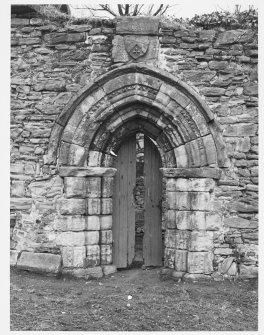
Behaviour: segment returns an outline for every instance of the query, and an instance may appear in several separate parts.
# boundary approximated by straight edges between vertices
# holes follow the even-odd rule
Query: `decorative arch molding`
[[[48,153],[45,158],[47,164],[57,164],[63,166],[109,166],[106,161],[111,161],[109,154],[110,148],[109,143],[116,147],[118,142],[129,132],[142,131],[157,142],[162,150],[167,167],[187,168],[196,167],[226,167],[227,159],[221,134],[220,129],[212,113],[206,104],[196,92],[184,82],[162,70],[150,67],[144,64],[137,63],[123,66],[113,70],[97,78],[94,82],[83,88],[75,98],[71,100],[56,120],[52,130]]]

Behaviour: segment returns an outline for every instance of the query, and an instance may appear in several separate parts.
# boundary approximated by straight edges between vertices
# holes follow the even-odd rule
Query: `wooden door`
[[[136,184],[136,134],[124,142],[118,151],[115,166],[117,170],[115,177],[113,199],[113,264],[115,264],[117,268],[125,268],[131,264],[134,257],[135,249],[134,251],[135,243],[135,209],[133,199],[133,191]]]
[[[162,189],[162,178],[160,170],[162,166],[160,154],[152,141],[145,135],[144,146],[144,165],[145,187],[145,223],[144,227],[143,250],[144,266],[162,266],[162,240],[161,217]]]

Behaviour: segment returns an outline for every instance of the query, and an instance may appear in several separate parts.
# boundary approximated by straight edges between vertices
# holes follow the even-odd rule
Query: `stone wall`
[[[111,195],[106,195],[104,176],[87,175],[75,178],[72,184],[72,176],[59,173],[59,162],[50,162],[47,158],[48,150],[53,144],[51,134],[55,121],[79,92],[97,77],[125,64],[141,62],[164,71],[188,84],[207,104],[219,125],[227,157],[226,166],[221,168],[221,178],[172,177],[164,174],[167,185],[167,229],[165,239],[165,266],[177,272],[188,273],[187,277],[211,276],[218,280],[226,276],[255,276],[257,272],[258,210],[258,144],[257,75],[258,49],[256,32],[248,30],[221,31],[188,29],[176,24],[163,23],[156,19],[139,18],[135,25],[130,18],[116,20],[93,20],[84,24],[60,23],[52,22],[40,17],[31,17],[24,13],[22,17],[12,14],[11,26],[11,264],[26,268],[35,268],[28,263],[41,262],[43,272],[73,272],[78,276],[99,276],[114,271],[111,258],[111,208]],[[142,49],[130,48],[136,39]],[[144,33],[139,33],[140,26],[144,26]],[[70,240],[67,235],[68,230],[72,231]],[[54,260],[55,264],[50,271],[50,265]],[[43,256],[48,253],[52,260]],[[64,152],[61,146],[60,155]]]

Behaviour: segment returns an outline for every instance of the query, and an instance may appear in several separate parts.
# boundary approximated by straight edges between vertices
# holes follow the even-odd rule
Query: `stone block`
[[[159,27],[159,19],[155,17],[144,17],[136,16],[138,17],[120,16],[122,17],[118,17],[116,27],[116,33],[117,35],[121,34],[130,35],[128,34],[149,35],[158,35]]]
[[[210,199],[209,192],[169,192],[167,193],[168,197],[168,208],[171,209],[175,209],[180,211],[183,210],[183,211],[190,210],[208,210],[210,205]]]
[[[155,60],[158,54],[158,44],[159,46],[158,38],[153,36],[140,36],[134,35],[124,36],[116,35],[113,40],[112,57],[114,62],[126,62],[131,60],[136,61],[143,61],[141,60],[148,61]]]
[[[229,268],[227,272],[227,275],[232,276],[236,276],[238,273],[238,267],[236,263],[234,261],[231,266]]]
[[[239,267],[239,276],[243,278],[254,278],[258,277],[258,267],[253,265],[248,265],[240,264]]]
[[[113,40],[112,45],[113,43],[112,57],[115,62],[128,62],[130,58],[129,57],[125,49],[124,41],[124,37],[119,35],[116,35]]]
[[[239,212],[244,213],[257,213],[258,211],[258,206],[254,204],[249,204],[242,202],[230,202],[229,204],[230,208]]]
[[[209,64],[209,68],[212,70],[220,71],[221,70],[227,70],[228,66],[228,62],[226,61],[210,61]]]
[[[117,269],[115,265],[103,265],[102,268],[104,275],[106,276],[117,272]]]
[[[181,168],[188,167],[188,156],[186,152],[185,146],[183,145],[174,149],[174,151],[177,163],[177,168]]]
[[[101,230],[100,233],[100,244],[111,244],[112,242],[112,230]]]
[[[200,88],[200,93],[204,95],[204,96],[213,97],[223,96],[225,93],[226,89],[222,88],[214,87],[205,87],[201,89]]]
[[[83,167],[67,166],[63,166],[59,168],[59,175],[63,177],[72,176],[81,177],[97,176],[99,177],[104,176],[111,177],[109,176],[114,176],[116,172],[115,168],[95,167]]]
[[[100,246],[98,245],[90,245],[86,246],[86,252],[85,267],[94,267],[100,265]]]
[[[188,155],[189,163],[189,167],[198,167],[207,165],[206,157],[205,156],[205,151],[203,147],[201,150],[201,139],[197,139],[199,140],[193,140],[185,144],[185,147]]]
[[[32,205],[32,198],[10,198],[10,209],[13,210],[18,210],[27,211],[31,209]]]
[[[199,83],[204,82],[209,82],[215,77],[216,73],[215,71],[197,70],[184,70],[183,73],[185,78],[195,83],[195,82]]]
[[[218,214],[212,213],[208,212],[210,213],[205,213],[205,229],[208,231],[215,231],[219,230],[222,226],[222,217]]]
[[[44,36],[44,40],[47,44],[48,45],[54,45],[64,43],[69,43],[84,42],[86,39],[86,34],[84,33],[49,33],[51,34],[47,34]]]
[[[24,181],[21,181],[13,180],[11,186],[11,197],[24,197],[25,193],[25,190]]]
[[[258,84],[249,84],[244,86],[244,90],[243,91],[244,95],[254,96],[258,96]]]
[[[220,33],[217,38],[215,42],[215,46],[219,47],[220,46],[228,45],[237,43],[237,41],[241,41],[241,37],[247,32],[244,30],[239,29],[237,30],[230,30]]]
[[[230,124],[225,126],[223,130],[223,134],[224,136],[235,137],[255,136],[258,127],[257,124],[243,123],[239,123],[237,124]]]
[[[190,240],[190,232],[188,231],[180,230],[176,230],[176,248],[179,249],[184,249],[184,250],[188,249]]]
[[[59,163],[62,165],[66,165],[77,166],[84,165],[85,162],[87,158],[88,153],[88,149],[82,146],[76,144],[72,144],[61,141],[60,151],[61,155],[59,157]]]
[[[72,198],[70,199],[64,199],[59,202],[59,210],[60,214],[65,215],[82,215],[86,213],[86,200],[84,199],[76,199]]]
[[[97,231],[86,231],[84,232],[63,232],[57,235],[56,239],[56,243],[57,245],[66,246],[78,246],[91,245],[98,244],[99,240],[99,232]]]
[[[87,216],[86,219],[87,224],[86,229],[89,230],[100,230],[100,217],[95,215],[91,215],[93,216]]]
[[[201,178],[176,178],[168,178],[167,181],[167,191],[191,191],[210,192],[214,189],[215,183],[213,179]]]
[[[113,177],[103,177],[102,180],[102,197],[104,198],[108,198],[112,197],[113,193]]]
[[[213,30],[202,30],[200,31],[199,32],[199,38],[204,40],[213,41],[213,40],[215,36],[215,31]]]
[[[86,243],[85,236],[85,232],[61,232],[63,233],[59,233],[56,238],[56,244],[60,246],[69,246],[67,247],[76,246],[84,246]]]
[[[65,194],[67,198],[71,198],[75,197],[80,198],[85,198],[86,196],[86,181],[84,177],[65,177],[64,180],[64,186]]]
[[[11,18],[11,27],[14,26],[14,27],[17,26],[24,26],[29,25],[29,19],[25,18]]]
[[[112,245],[101,245],[101,264],[103,265],[107,265],[112,263]]]
[[[62,253],[63,267],[83,267],[86,255],[86,247],[84,246],[80,246],[82,247],[63,247],[62,249]]]
[[[239,217],[231,217],[224,219],[224,221],[223,222],[225,226],[232,228],[239,229],[243,229],[250,228],[250,221],[246,219]]]
[[[44,24],[43,19],[41,18],[31,18],[30,21],[30,25],[41,26]]]
[[[87,180],[87,197],[90,198],[100,198],[101,196],[101,178],[99,177],[88,177]]]
[[[11,266],[15,266],[17,263],[19,255],[20,255],[20,251],[14,250],[10,250],[10,264]]]
[[[101,213],[106,215],[108,214],[112,214],[112,198],[102,198],[101,201]]]
[[[187,259],[188,251],[186,250],[176,250],[175,255],[175,269],[176,271],[185,272],[187,271]]]
[[[215,248],[214,253],[216,255],[231,255],[233,254],[233,250],[229,248]]]
[[[174,210],[169,210],[171,209],[167,210],[167,228],[171,229],[175,229],[176,227],[176,211]]]
[[[213,249],[213,232],[209,232],[201,231],[198,232],[195,231],[191,232],[189,247],[189,251],[212,251]]]
[[[188,252],[188,264],[187,268],[189,273],[193,273],[194,274],[198,273],[203,274],[211,274],[213,271],[213,254],[209,252]]]
[[[167,229],[165,232],[165,247],[168,248],[172,249],[173,247],[175,250],[176,246],[176,236],[177,230],[175,230]]]
[[[179,90],[172,86],[164,83],[162,83],[159,92],[164,94],[166,97],[166,95],[170,98],[170,102],[167,107],[173,109],[174,106],[175,108],[175,102],[177,107],[179,105],[184,108],[190,104],[190,99]]]
[[[25,173],[24,172],[24,164],[19,163],[19,164],[17,163],[13,163],[15,164],[10,164],[10,173],[21,174]]]
[[[161,168],[161,172],[162,172],[164,177],[171,178],[205,178],[220,179],[221,175],[221,170],[217,168],[207,167],[204,167],[200,168]]]
[[[167,267],[173,269],[175,268],[175,249],[165,247],[164,253],[165,257],[164,262],[165,267]]]
[[[168,209],[172,209],[175,210],[176,208],[176,193],[174,192],[167,192],[167,199]]]
[[[86,232],[85,233],[85,244],[88,245],[94,245],[99,244],[99,231],[88,231]]]
[[[101,161],[102,155],[102,153],[97,151],[89,151],[88,164],[89,167],[95,167],[99,166]]]
[[[33,86],[33,87],[36,92],[47,91],[53,91],[58,92],[65,91],[66,84],[65,80],[48,79],[39,82]]]
[[[103,215],[101,216],[100,217],[100,229],[103,230],[108,230],[112,228],[112,215]]]
[[[190,209],[189,194],[188,192],[174,192],[171,194],[174,194],[174,202],[173,207],[169,207],[171,208],[179,210],[188,210]],[[168,195],[169,196],[169,195],[172,192],[169,192]],[[168,198],[169,201],[169,198],[168,196]]]
[[[60,231],[82,231],[86,230],[87,225],[86,220],[87,219],[83,216],[63,216],[59,218],[57,218],[54,222],[54,224],[55,230]]]
[[[209,192],[188,192],[188,194],[189,208],[192,210],[208,210],[209,208],[210,202],[209,204],[210,198]]]
[[[224,274],[228,271],[232,264],[234,260],[234,257],[227,257],[229,258],[225,258],[222,263],[218,265],[218,271],[223,274]]]
[[[60,272],[61,268],[61,256],[56,254],[44,253],[22,252],[22,253],[17,263],[17,267],[20,269],[26,270],[34,272],[45,273],[50,273],[57,274]]]
[[[239,254],[243,255],[244,261],[246,263],[256,264],[258,261],[258,245],[254,244],[239,244],[237,247],[237,252],[238,250]]]
[[[177,211],[176,213],[176,217],[177,229],[182,230],[205,230],[206,227],[205,218],[206,213],[202,211]]]
[[[101,214],[101,199],[99,198],[88,198],[87,201],[87,211],[88,215],[97,215]]]
[[[202,138],[206,154],[206,158],[208,166],[209,165],[216,166],[217,164],[217,156],[215,142],[212,136],[213,135],[207,135]]]

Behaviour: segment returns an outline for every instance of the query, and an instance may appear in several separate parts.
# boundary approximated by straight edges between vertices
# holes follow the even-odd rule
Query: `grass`
[[[72,279],[48,277],[11,269],[11,323],[10,327],[11,331],[40,330],[57,331],[174,331],[196,330],[203,331],[252,331],[257,330],[258,309],[257,304],[257,280],[230,282],[176,282],[172,280],[160,281],[158,269],[146,270],[137,269],[121,271],[106,278],[90,281]],[[130,294],[132,299],[128,300]]]

